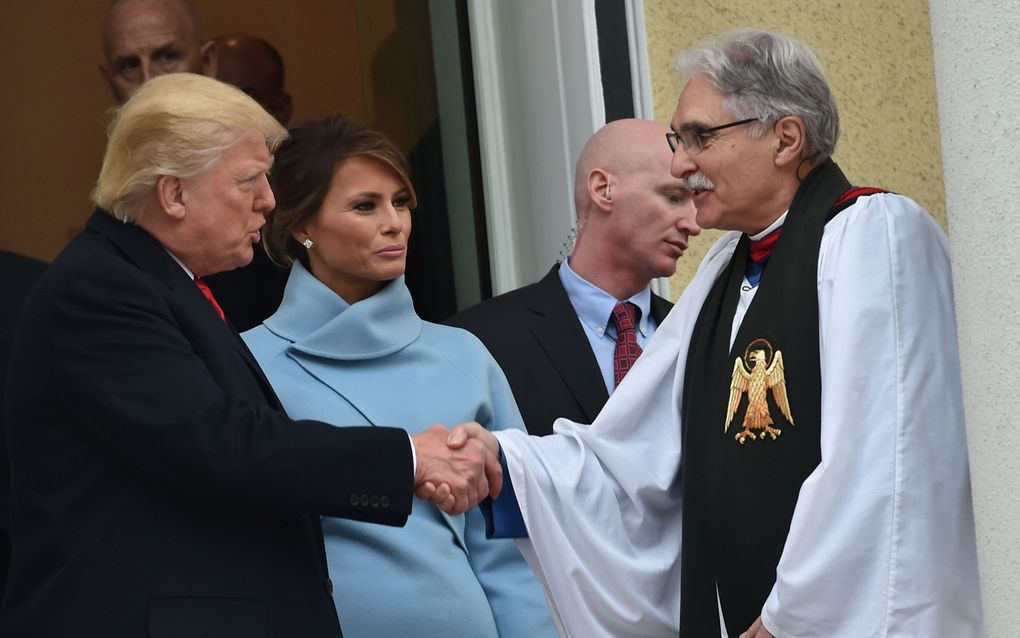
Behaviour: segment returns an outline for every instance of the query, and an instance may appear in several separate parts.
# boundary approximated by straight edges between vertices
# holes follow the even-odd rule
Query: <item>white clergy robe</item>
[[[862,197],[826,225],[818,258],[818,279],[821,397],[821,462],[801,487],[774,586],[762,610],[763,623],[777,638],[984,637],[947,238],[930,216],[913,201],[892,193]],[[591,427],[558,419],[553,436],[539,438],[512,431],[497,433],[530,538],[518,543],[555,605],[562,634],[574,637],[676,637],[679,628],[681,391],[691,332],[713,281],[730,260],[740,235],[734,232],[723,236],[706,256],[693,280]],[[753,542],[755,521],[748,521],[748,542]]]

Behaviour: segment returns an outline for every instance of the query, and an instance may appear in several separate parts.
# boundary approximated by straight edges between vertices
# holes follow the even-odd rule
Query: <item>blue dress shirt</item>
[[[571,269],[568,261],[564,261],[558,271],[561,282],[574,309],[582,325],[598,364],[609,395],[615,390],[613,366],[614,353],[617,336],[615,326],[611,320],[612,309],[620,302],[628,301],[634,304],[640,309],[641,313],[637,328],[637,343],[643,349],[655,330],[655,323],[650,314],[651,290],[647,287],[628,299],[619,300],[584,279]]]

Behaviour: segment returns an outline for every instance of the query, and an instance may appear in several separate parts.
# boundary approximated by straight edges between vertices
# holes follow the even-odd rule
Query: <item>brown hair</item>
[[[296,227],[319,212],[329,191],[334,174],[343,163],[352,157],[365,156],[378,160],[391,169],[405,185],[410,197],[409,208],[415,208],[418,202],[409,177],[409,167],[403,155],[384,135],[344,115],[331,115],[321,120],[305,123],[291,129],[289,138],[277,150],[270,179],[277,203],[275,211],[268,216],[263,232],[263,242],[267,253],[274,262],[289,267],[296,259],[307,266],[307,251],[292,235]]]

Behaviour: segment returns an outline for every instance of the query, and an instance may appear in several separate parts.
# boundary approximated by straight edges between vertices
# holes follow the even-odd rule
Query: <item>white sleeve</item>
[[[497,432],[530,540],[519,541],[520,548],[552,599],[557,622],[565,635],[575,638],[676,638],[679,627],[680,484],[678,478],[680,451],[679,398],[691,330],[715,277],[729,261],[740,234],[732,233],[721,238],[702,262],[698,273],[590,427],[559,419],[551,436],[529,437],[518,431]]]
[[[675,369],[675,352],[647,349],[591,427],[558,419],[552,436],[530,437],[519,431],[497,431],[529,538],[518,545],[550,596],[559,626],[565,635],[577,638],[610,638],[623,635],[635,638],[675,638],[678,631],[679,599],[680,502],[676,476],[679,465],[679,428],[671,402]],[[621,401],[623,392],[644,358],[658,370],[647,376],[649,393],[637,392],[650,401]],[[597,433],[596,426],[612,420],[612,432]]]
[[[950,270],[946,237],[927,213],[907,198],[886,194],[864,197],[828,224],[822,242],[818,272],[821,369],[821,463],[802,485],[773,588],[762,612],[763,624],[778,638],[881,636],[887,638],[931,636],[984,637]]]

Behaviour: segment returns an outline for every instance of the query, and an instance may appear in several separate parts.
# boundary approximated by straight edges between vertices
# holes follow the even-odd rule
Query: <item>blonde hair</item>
[[[122,221],[136,221],[143,202],[161,176],[188,177],[198,175],[216,164],[223,152],[248,135],[261,134],[272,152],[287,136],[286,130],[253,99],[235,87],[204,76],[188,73],[175,73],[153,78],[142,85],[123,106],[116,110],[108,131],[108,141],[102,167],[92,198],[97,205]]]

